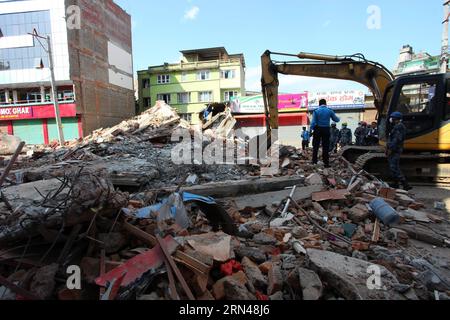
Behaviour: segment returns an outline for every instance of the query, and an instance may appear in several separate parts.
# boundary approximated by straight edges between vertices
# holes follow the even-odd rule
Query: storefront
[[[17,136],[28,144],[48,144],[58,139],[58,134],[53,104],[44,104],[7,107],[0,107],[0,130],[4,133]],[[76,114],[76,104],[72,102],[68,103],[61,103],[59,104],[64,136],[66,141],[77,139],[82,137],[82,133],[81,116]]]

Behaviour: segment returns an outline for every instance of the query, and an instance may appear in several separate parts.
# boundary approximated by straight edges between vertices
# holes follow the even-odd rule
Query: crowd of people
[[[313,157],[312,161],[314,165],[318,165],[318,157],[320,148],[322,148],[323,163],[326,169],[330,167],[330,161],[329,152],[337,152],[338,146],[342,148],[349,145],[353,145],[352,132],[347,123],[343,123],[341,131],[336,126],[341,120],[332,109],[327,107],[327,100],[321,99],[319,108],[314,111],[311,123],[311,128],[309,131],[304,127],[301,135],[303,151],[309,147],[311,136],[313,139]],[[400,162],[406,136],[406,128],[403,122],[403,114],[399,112],[394,112],[389,116],[389,121],[392,128],[389,134],[385,152],[389,164],[389,168],[393,181],[391,187],[397,189],[402,186],[404,190],[412,190],[400,167]],[[377,122],[373,122],[369,128],[367,122],[360,122],[358,127],[354,133],[356,146],[377,146],[379,143],[379,135]]]
[[[347,123],[343,123],[341,129],[337,128],[337,123],[333,122],[330,129],[329,148],[329,152],[337,152],[338,148],[342,148],[349,145],[364,146],[377,146],[379,143],[379,136],[377,122],[373,122],[370,126],[365,122],[360,122],[358,128],[354,131],[355,143],[353,143],[353,134]],[[313,136],[311,132],[312,130],[308,131],[307,127],[303,127],[303,130],[301,134],[302,144],[303,151],[309,148],[310,143]]]

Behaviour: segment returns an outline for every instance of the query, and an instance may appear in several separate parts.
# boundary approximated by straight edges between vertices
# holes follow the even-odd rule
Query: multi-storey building
[[[194,123],[198,121],[199,112],[204,109],[206,104],[230,101],[234,97],[245,95],[245,60],[243,54],[229,54],[224,47],[182,51],[182,58],[181,63],[152,66],[146,70],[138,71],[139,93],[139,107],[141,111],[150,107],[158,100],[163,100],[170,105],[176,108],[183,118]]]
[[[397,65],[392,72],[397,76],[410,74],[417,73],[440,73],[440,55],[433,56],[425,52],[415,53],[413,49],[410,45],[406,45],[401,49]]]
[[[131,27],[131,17],[111,0],[14,0],[0,2],[0,131],[18,136],[30,144],[48,143],[58,138],[51,91],[49,60],[46,41],[29,35],[35,30],[42,37],[50,36],[52,49],[57,90],[65,140],[75,139],[88,134],[98,128],[116,124],[122,120],[135,114],[133,83]]]

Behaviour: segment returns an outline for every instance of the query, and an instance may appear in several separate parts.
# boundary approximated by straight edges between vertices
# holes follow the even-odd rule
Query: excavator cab
[[[388,85],[384,95],[383,104],[378,120],[381,143],[384,144],[387,139],[387,135],[391,128],[388,118],[390,114],[397,111],[402,113],[404,117],[403,121],[407,129],[407,141],[405,145],[405,150],[430,151],[448,151],[444,136],[438,133],[449,124],[450,111],[448,107],[447,95],[448,87],[448,75],[444,74],[436,74],[432,75],[422,75],[404,76],[398,78]]]

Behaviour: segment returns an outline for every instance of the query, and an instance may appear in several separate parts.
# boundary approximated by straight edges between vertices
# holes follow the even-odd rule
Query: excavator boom
[[[374,96],[375,100],[375,105],[380,112],[381,104],[387,85],[394,80],[394,76],[390,71],[380,64],[365,59],[363,55],[359,54],[343,57],[308,53],[302,53],[295,55],[291,54],[273,53],[266,51],[262,56],[262,79],[263,97],[266,109],[266,116],[269,120],[267,123],[268,132],[279,127],[278,114],[278,86],[279,88],[278,74],[293,75],[312,77],[328,78],[354,81],[364,85],[370,89]],[[272,54],[296,57],[300,59],[307,59],[310,61],[286,62],[275,63],[271,58]]]

